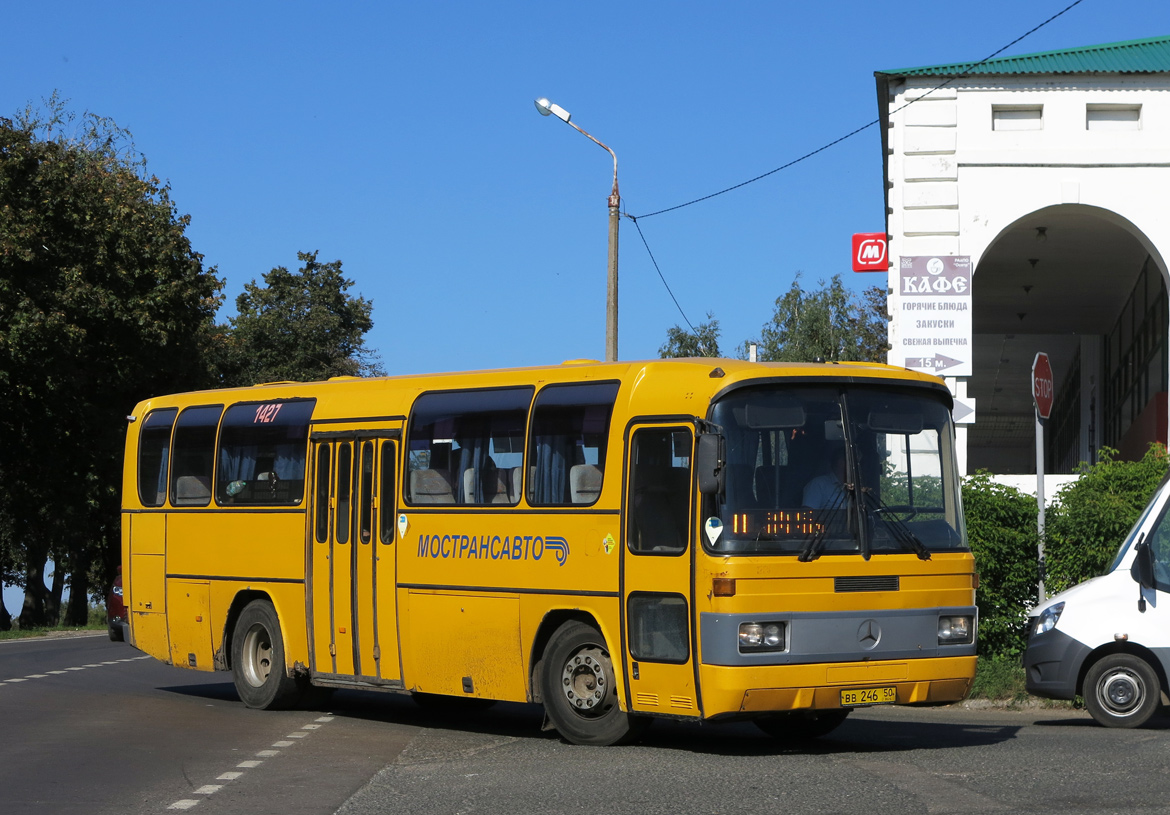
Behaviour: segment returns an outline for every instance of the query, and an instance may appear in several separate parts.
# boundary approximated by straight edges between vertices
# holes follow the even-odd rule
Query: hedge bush
[[[1046,588],[1049,593],[1056,593],[1104,572],[1170,466],[1166,448],[1160,444],[1152,444],[1139,462],[1116,461],[1116,450],[1102,448],[1099,462],[1091,466],[1082,465],[1080,478],[1062,488],[1055,498],[1051,512],[1046,512],[1046,557],[1047,567]]]
[[[1035,603],[1038,578],[1037,509],[1035,497],[1014,488],[995,483],[988,472],[981,471],[963,481],[962,496],[969,540],[975,557],[981,585],[976,594],[980,617],[979,654],[992,659],[1018,656],[1026,644],[1025,628],[1028,611]],[[1098,464],[1081,466],[1079,479],[1062,488],[1046,511],[1045,545],[1047,593],[1053,594],[1103,573],[1170,466],[1165,446],[1153,444],[1139,462],[1117,461],[1115,449],[1102,448]]]
[[[979,613],[979,655],[992,657],[1013,656],[1022,653],[1026,638],[1024,632],[1028,610],[1035,601],[1038,573],[1037,558],[1038,554],[1037,507],[1035,498],[1016,489],[992,481],[990,472],[981,471],[963,481],[962,497],[969,541],[975,557],[980,583],[976,596]]]

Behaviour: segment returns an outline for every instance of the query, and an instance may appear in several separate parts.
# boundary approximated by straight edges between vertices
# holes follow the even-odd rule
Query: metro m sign
[[[1053,375],[1048,355],[1043,352],[1038,352],[1035,358],[1032,370],[1032,387],[1036,412],[1041,420],[1047,420],[1051,414],[1054,398],[1054,388]]]
[[[852,238],[853,271],[858,272],[884,272],[888,270],[887,255],[887,237],[885,233],[855,233]]]

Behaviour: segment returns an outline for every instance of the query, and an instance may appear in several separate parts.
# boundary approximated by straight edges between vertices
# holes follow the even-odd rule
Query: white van
[[[1126,537],[1107,572],[1044,601],[1032,611],[1028,621],[1028,641],[1024,661],[1027,690],[1035,695],[1056,699],[1072,699],[1077,695],[1083,696],[1086,708],[1100,725],[1126,728],[1142,726],[1158,709],[1169,687],[1166,679],[1170,671],[1170,521],[1167,517],[1170,475],[1159,486],[1146,509]]]

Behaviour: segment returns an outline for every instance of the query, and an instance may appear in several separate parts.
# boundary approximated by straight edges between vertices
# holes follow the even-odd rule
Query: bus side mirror
[[[721,434],[713,433],[698,435],[697,441],[696,462],[699,493],[706,495],[717,495],[724,491],[725,468],[724,438]]]
[[[1136,545],[1134,562],[1131,568],[1131,577],[1144,588],[1153,589],[1155,585],[1154,568],[1154,553],[1148,542],[1143,540]]]

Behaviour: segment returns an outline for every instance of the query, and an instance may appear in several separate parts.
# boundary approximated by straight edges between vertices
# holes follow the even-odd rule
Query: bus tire
[[[753,720],[758,728],[772,737],[784,740],[795,741],[812,740],[826,735],[843,723],[850,713],[849,709],[842,708],[817,711],[802,711],[769,715]]]
[[[238,618],[232,639],[232,670],[235,687],[242,702],[248,707],[258,709],[286,709],[295,705],[301,694],[296,679],[287,675],[285,668],[285,651],[278,617],[272,604],[266,600],[254,600],[245,607]]]
[[[1136,728],[1146,723],[1160,706],[1161,686],[1156,672],[1143,658],[1130,654],[1110,654],[1097,661],[1086,674],[1083,692],[1086,707],[1092,716],[1101,726],[1120,728]]]
[[[568,621],[552,635],[545,653],[544,668],[541,672],[542,699],[546,714],[561,736],[571,743],[583,745],[611,745],[630,741],[638,736],[650,721],[644,717],[632,716],[620,709],[613,663],[601,633],[594,627],[578,621]]]

